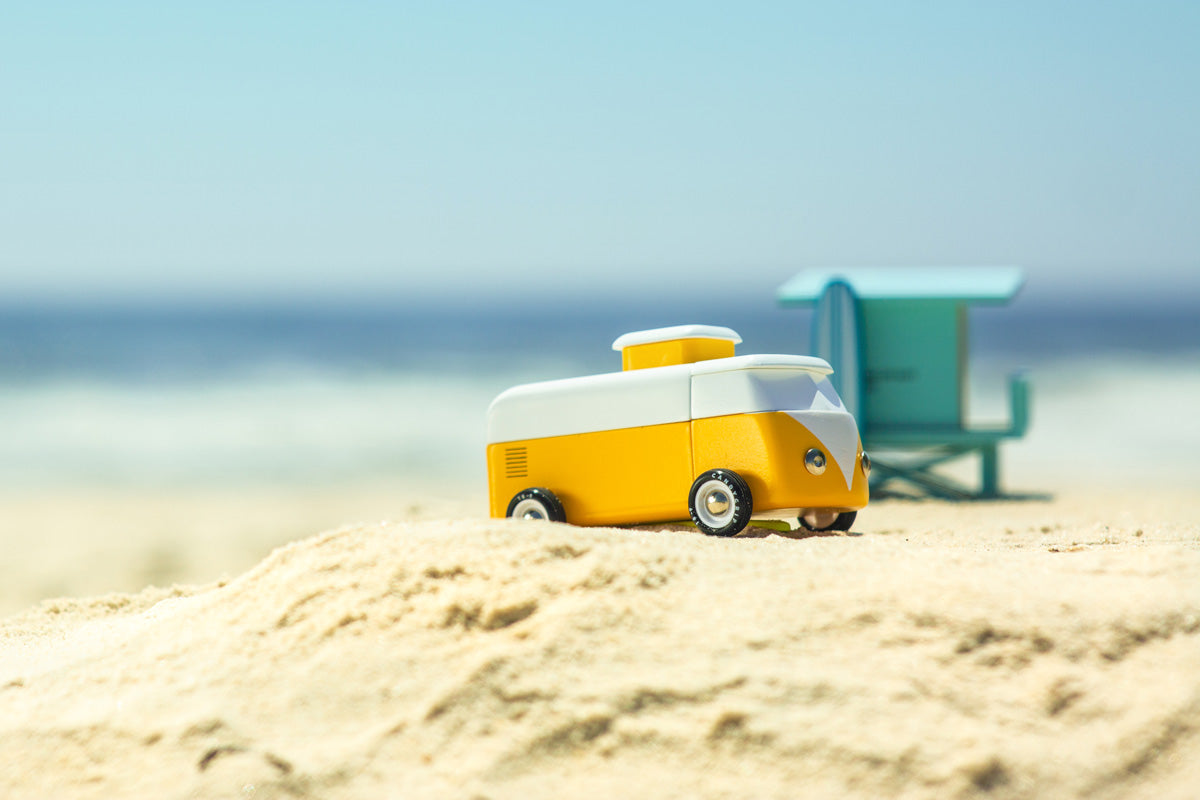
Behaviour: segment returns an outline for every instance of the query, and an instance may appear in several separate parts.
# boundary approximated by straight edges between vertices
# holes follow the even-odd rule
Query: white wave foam
[[[297,483],[341,481],[391,475],[483,481],[484,468],[484,411],[499,389],[494,376],[477,381],[465,376],[398,375],[355,378],[308,376],[272,377],[204,385],[127,385],[67,383],[6,389],[0,393],[0,416],[4,445],[0,450],[0,479],[9,484],[126,484],[149,485]]]

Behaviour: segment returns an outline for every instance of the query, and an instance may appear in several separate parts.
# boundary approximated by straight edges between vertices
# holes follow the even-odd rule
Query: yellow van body
[[[809,474],[804,466],[804,453],[821,443],[803,424],[780,412],[735,415],[661,425],[488,444],[490,516],[504,518],[510,498],[529,487],[547,487],[561,500],[569,523],[586,526],[646,523],[689,519],[688,494],[695,478],[709,469],[728,468],[740,474],[751,488],[756,516],[797,516],[806,510],[842,512],[862,509],[868,502],[867,479],[861,468],[861,443],[856,451],[850,488],[832,468],[819,476]]]
[[[514,496],[532,487],[548,489],[558,498],[569,524],[612,525],[688,520],[690,491],[697,477],[713,469],[732,470],[742,477],[752,493],[754,517],[787,517],[812,512],[850,512],[868,505],[868,483],[857,426],[828,381],[831,368],[821,359],[798,356],[727,356],[658,366],[667,347],[656,353],[644,341],[618,348],[625,336],[613,348],[624,349],[625,372],[518,386],[498,396],[489,410],[488,474],[490,515],[503,518]],[[732,353],[732,347],[688,344],[673,349],[678,355]],[[828,457],[827,467],[817,475],[805,465],[805,455],[815,448]],[[641,348],[631,360],[628,348]]]

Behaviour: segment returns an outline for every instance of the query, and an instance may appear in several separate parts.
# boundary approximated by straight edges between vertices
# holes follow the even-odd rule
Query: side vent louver
[[[528,464],[526,447],[512,447],[505,449],[504,455],[505,467],[505,474],[506,478],[522,478],[527,476],[528,472]]]

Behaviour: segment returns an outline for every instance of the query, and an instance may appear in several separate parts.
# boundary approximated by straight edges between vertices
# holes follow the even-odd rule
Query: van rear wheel
[[[750,521],[753,509],[752,495],[749,487],[741,476],[731,470],[718,469],[705,472],[696,479],[689,493],[689,512],[692,520],[701,531],[709,535],[729,537],[735,535],[744,529]]]
[[[526,519],[538,519],[559,522],[566,522],[566,516],[561,503],[554,493],[547,489],[534,487],[524,490],[513,497],[507,508],[506,516],[511,518]]]
[[[800,516],[798,520],[801,527],[807,530],[815,532],[834,531],[849,531],[854,523],[857,513],[856,511],[838,513],[834,512],[823,512],[815,511]]]

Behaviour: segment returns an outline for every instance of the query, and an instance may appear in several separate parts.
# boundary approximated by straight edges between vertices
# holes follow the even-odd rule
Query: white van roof
[[[833,374],[833,368],[822,358],[809,356],[768,354],[766,355],[745,355],[722,359],[714,359],[687,364],[692,374],[703,374],[750,369],[785,369],[798,370],[821,375]]]
[[[770,410],[797,410],[808,407],[804,403],[817,403],[825,410],[842,408],[826,378],[833,370],[824,359],[791,355],[748,355],[676,365],[588,376],[520,385],[504,391],[492,402],[488,414],[488,443],[495,443],[688,421],[695,418]],[[807,377],[811,391],[781,393],[773,389],[782,380]],[[693,377],[727,375],[724,379],[702,381],[705,388],[693,398]],[[767,408],[786,401],[790,409]]]

